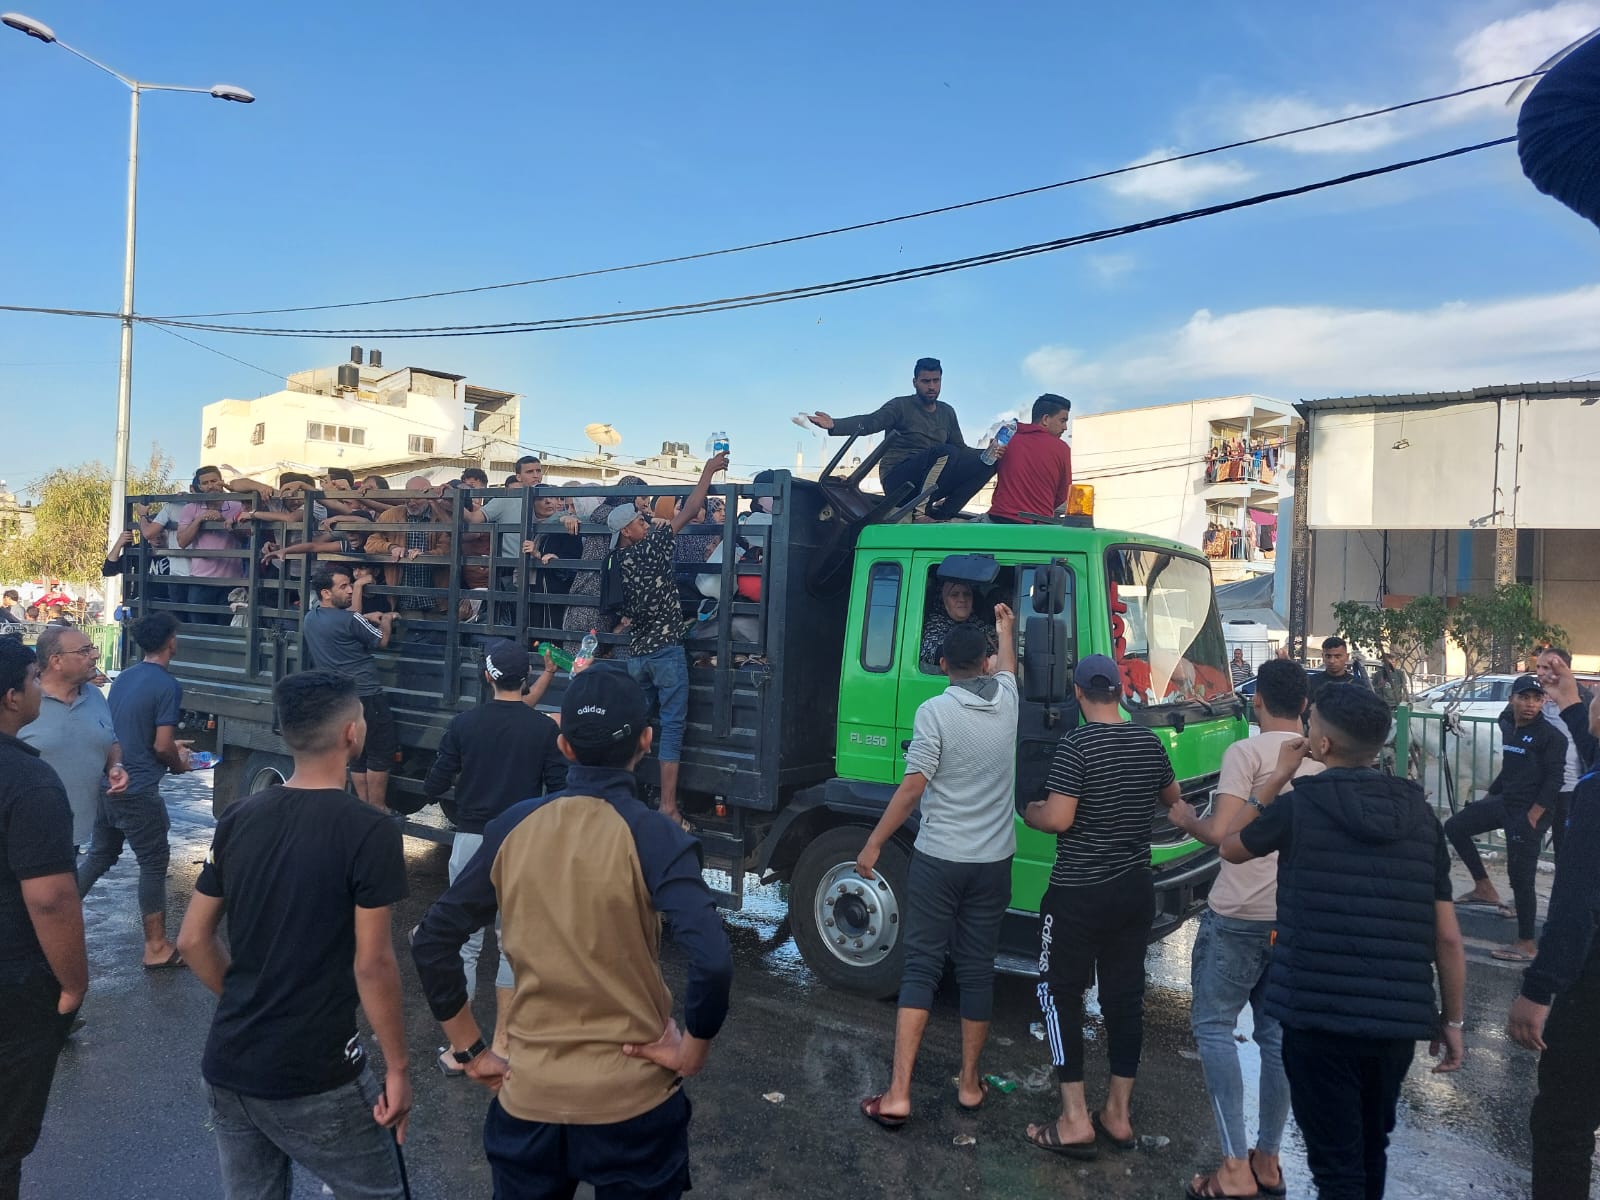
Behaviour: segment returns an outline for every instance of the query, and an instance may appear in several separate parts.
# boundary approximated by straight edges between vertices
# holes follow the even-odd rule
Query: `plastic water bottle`
[[[571,669],[574,674],[592,665],[598,649],[598,638],[596,629],[592,629],[582,639],[578,653],[573,661]]]
[[[708,439],[707,444],[708,454],[713,457],[718,454],[729,452],[730,444],[727,432],[714,432]]]
[[[541,656],[548,654],[552,660],[557,666],[570,671],[574,665],[576,659],[564,651],[558,646],[549,642],[540,642],[535,648],[537,653]]]
[[[998,450],[1005,447],[1010,441],[1018,426],[1017,418],[1011,418],[1000,425],[989,446],[982,454],[982,461],[987,465],[993,465],[997,462],[999,457]]]
[[[219,756],[212,753],[202,751],[189,753],[188,770],[194,771],[208,770],[214,768],[220,760]]]

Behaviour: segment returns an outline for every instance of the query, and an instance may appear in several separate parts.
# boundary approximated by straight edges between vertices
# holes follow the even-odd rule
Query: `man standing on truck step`
[[[395,614],[391,612],[363,615],[353,610],[355,591],[349,567],[337,564],[321,564],[311,573],[310,586],[318,595],[321,604],[303,617],[303,642],[313,668],[336,673],[353,681],[364,713],[365,742],[356,746],[349,773],[358,798],[381,811],[386,810],[387,782],[399,741],[395,724],[371,651],[389,645]]]
[[[680,813],[677,798],[679,767],[688,706],[688,666],[683,644],[685,622],[676,580],[675,557],[676,536],[704,504],[713,476],[729,467],[727,451],[716,454],[705,463],[696,486],[671,520],[653,524],[645,513],[622,506],[612,510],[607,523],[618,538],[611,560],[620,576],[621,597],[603,597],[602,607],[618,620],[612,627],[629,629],[628,674],[642,686],[652,706],[659,706],[662,734],[658,753],[661,811],[688,830],[691,826]]]
[[[166,935],[166,877],[170,860],[168,811],[160,792],[160,782],[167,773],[180,774],[189,770],[189,742],[175,738],[181,715],[182,687],[168,669],[177,647],[178,620],[164,610],[142,617],[132,627],[133,638],[143,653],[142,661],[122,671],[110,688],[109,705],[128,780],[124,792],[101,796],[88,850],[78,868],[78,890],[81,898],[119,858],[125,843],[131,845],[139,867],[138,896],[144,938],[143,965],[147,971],[181,967],[181,955]]]
[[[885,446],[877,466],[885,497],[904,491],[903,501],[931,486],[935,489],[926,502],[926,517],[937,520],[956,516],[996,471],[994,466],[984,463],[980,452],[967,446],[954,409],[939,399],[942,385],[942,365],[937,358],[921,358],[914,364],[913,395],[895,397],[870,414],[835,419],[821,410],[810,415],[812,423],[838,437],[885,432]]]
[[[1195,1200],[1220,1196],[1281,1195],[1280,1144],[1289,1113],[1288,1085],[1281,1059],[1282,1030],[1277,1020],[1262,1010],[1277,911],[1278,855],[1271,854],[1245,863],[1224,862],[1210,892],[1193,946],[1191,1023],[1221,1141],[1223,1160],[1218,1171],[1191,1180],[1187,1194]],[[1280,747],[1302,737],[1308,690],[1307,673],[1299,663],[1274,659],[1261,665],[1253,709],[1261,733],[1233,744],[1224,752],[1212,810],[1204,819],[1184,800],[1169,809],[1168,821],[1207,845],[1217,846],[1234,827],[1238,816],[1276,772]],[[1244,1086],[1235,1033],[1236,1020],[1247,1003],[1253,1012],[1253,1039],[1259,1048],[1258,1131],[1254,1148],[1246,1139]],[[1297,770],[1297,777],[1323,771],[1323,763],[1306,757]]]
[[[1543,839],[1553,820],[1565,776],[1569,740],[1564,729],[1555,728],[1543,715],[1545,693],[1536,675],[1522,675],[1513,684],[1509,709],[1497,719],[1502,741],[1502,766],[1483,799],[1470,803],[1450,817],[1443,825],[1450,842],[1474,881],[1472,889],[1458,897],[1456,903],[1498,907],[1502,915],[1509,916],[1472,840],[1474,836],[1498,829],[1505,831],[1507,876],[1513,893],[1518,930],[1515,942],[1490,952],[1496,960],[1530,963],[1536,954],[1537,866]]]
[[[1373,766],[1393,723],[1385,702],[1365,687],[1331,688],[1311,710],[1308,736],[1283,743],[1273,775],[1258,787],[1220,847],[1221,858],[1235,864],[1278,853],[1276,933],[1265,995],[1265,1011],[1283,1026],[1282,1057],[1296,1120],[1306,1145],[1308,1165],[1322,1200],[1383,1196],[1388,1136],[1393,1131],[1398,1094],[1420,1039],[1441,1056],[1434,1073],[1454,1072],[1462,1064],[1465,957],[1451,893],[1449,856],[1442,830],[1419,784],[1383,773]],[[1321,774],[1295,777],[1308,754],[1327,767]]]
[[[1050,393],[1040,395],[1033,403],[1030,422],[1019,424],[996,467],[996,484],[988,515],[992,523],[1035,523],[1026,513],[1047,517],[1065,512],[1071,486],[1071,449],[1063,439],[1070,421],[1070,400]]]
[[[412,951],[427,1000],[470,1078],[496,1092],[485,1122],[484,1141],[496,1195],[533,1200],[571,1196],[578,1180],[596,1184],[598,1195],[670,1200],[688,1189],[688,1104],[681,1081],[700,1072],[726,1015],[732,972],[731,952],[691,836],[638,801],[635,769],[653,740],[645,691],[620,671],[596,668],[572,678],[563,697],[559,746],[571,762],[565,791],[519,803],[488,824],[479,850],[413,933]],[[498,913],[515,982],[508,1018],[508,1059],[487,1048],[467,1000],[459,948]],[[684,1028],[680,1033],[658,959],[663,922],[687,955]]]
[[[453,717],[440,742],[439,751],[422,787],[426,797],[439,803],[455,828],[448,870],[452,884],[482,844],[485,825],[519,801],[559,790],[566,784],[567,762],[557,746],[558,725],[537,708],[555,676],[554,662],[547,654],[539,681],[524,695],[531,667],[528,651],[510,640],[491,643],[484,658],[484,675],[493,692],[493,698]],[[512,995],[513,977],[502,947],[495,983],[496,1021],[493,1048],[502,1059],[507,1054],[505,1021]],[[461,951],[469,1004],[475,993],[484,932],[480,929],[468,938]],[[448,1078],[465,1073],[454,1057],[467,1047],[441,1046],[435,1063]],[[454,787],[453,801],[444,797]]]
[[[294,773],[284,782],[233,804],[219,819],[180,933],[180,944],[194,974],[219,998],[202,1061],[226,1200],[288,1195],[293,1162],[313,1172],[338,1196],[396,1200],[406,1194],[399,1154],[411,1105],[400,979],[392,938],[390,909],[408,893],[399,827],[345,791],[346,763],[364,739],[362,708],[350,677],[316,669],[284,677],[273,690],[282,739],[294,757]],[[359,1002],[383,1052],[385,1072],[381,1085],[368,1062],[355,1019]],[[218,936],[225,915],[230,929],[227,947]]]
[[[89,982],[82,913],[75,882],[71,808],[57,775],[19,735],[37,716],[41,701],[35,652],[16,638],[0,636],[0,1012],[0,1061],[5,1062],[5,1087],[0,1099],[0,1197],[18,1197],[23,1160],[34,1148],[40,1133],[57,1060]]]
[[[997,605],[998,673],[985,673],[989,661],[987,637],[973,625],[956,626],[946,637],[938,665],[951,681],[946,690],[918,706],[903,779],[856,861],[857,874],[872,881],[881,849],[919,806],[921,816],[910,867],[904,935],[906,955],[898,1004],[892,1074],[888,1090],[860,1102],[862,1114],[885,1128],[903,1127],[910,1113],[912,1073],[947,956],[953,960],[960,989],[962,1048],[956,1100],[962,1112],[975,1113],[988,1095],[978,1067],[992,1016],[994,965],[1003,917],[1011,899],[1011,869],[1015,846],[1014,788],[1018,699],[1015,678],[1015,617],[1009,606]]]
[[[1119,668],[1109,656],[1094,654],[1080,660],[1074,670],[1075,693],[1086,723],[1061,738],[1048,779],[1048,796],[1027,805],[1023,819],[1032,827],[1058,836],[1057,856],[1040,908],[1042,922],[1038,993],[1060,1088],[1062,1111],[1057,1121],[1027,1127],[1026,1137],[1039,1148],[1080,1160],[1097,1158],[1097,1134],[1122,1151],[1136,1147],[1129,1108],[1142,1048],[1145,952],[1156,909],[1151,863],[1151,811],[1157,801],[1169,809],[1182,797],[1167,753],[1153,731],[1127,722],[1119,706],[1122,690]],[[1108,1035],[1110,1086],[1104,1108],[1091,1115],[1084,1096],[1083,994],[1096,980]]]

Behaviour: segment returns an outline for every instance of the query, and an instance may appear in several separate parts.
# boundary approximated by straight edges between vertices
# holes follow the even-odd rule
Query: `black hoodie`
[[[1266,1011],[1288,1028],[1369,1039],[1428,1039],[1437,1035],[1439,1010],[1434,992],[1435,902],[1450,899],[1449,857],[1444,833],[1418,784],[1370,769],[1336,768],[1294,780],[1294,786],[1239,834],[1246,849],[1257,857],[1279,851],[1278,917],[1265,997]]]

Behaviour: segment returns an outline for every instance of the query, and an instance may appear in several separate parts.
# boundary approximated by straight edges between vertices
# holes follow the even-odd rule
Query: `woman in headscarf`
[[[992,614],[974,615],[975,599],[973,585],[955,580],[946,580],[939,585],[939,607],[930,613],[925,623],[919,658],[924,667],[931,665],[936,666],[941,656],[945,638],[954,627],[961,624],[973,624],[984,632],[992,649],[998,644]]]
[[[563,620],[563,630],[574,636],[565,640],[575,643],[591,630],[600,627],[600,612],[597,605],[568,605]],[[612,535],[604,533],[582,535],[582,559],[602,568],[611,549]],[[621,506],[638,507],[638,494],[603,498],[589,514],[585,522],[604,527],[611,512]],[[601,570],[583,570],[576,572],[568,595],[600,598]],[[626,488],[642,488],[646,486],[644,479],[630,475],[619,479],[615,486]]]

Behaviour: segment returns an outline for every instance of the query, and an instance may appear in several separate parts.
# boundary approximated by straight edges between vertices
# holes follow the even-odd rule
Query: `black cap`
[[[1528,674],[1517,677],[1512,686],[1511,691],[1512,696],[1531,692],[1544,693],[1544,688],[1536,676]]]
[[[1122,686],[1121,677],[1116,662],[1106,655],[1090,654],[1079,660],[1074,669],[1074,683],[1086,691],[1120,691]]]
[[[497,683],[519,683],[527,678],[530,670],[530,658],[526,649],[511,640],[499,640],[489,646],[484,659],[486,672]]]
[[[649,708],[643,688],[623,671],[596,665],[572,677],[563,696],[561,710],[561,732],[576,750],[602,751],[639,735],[648,724]]]

